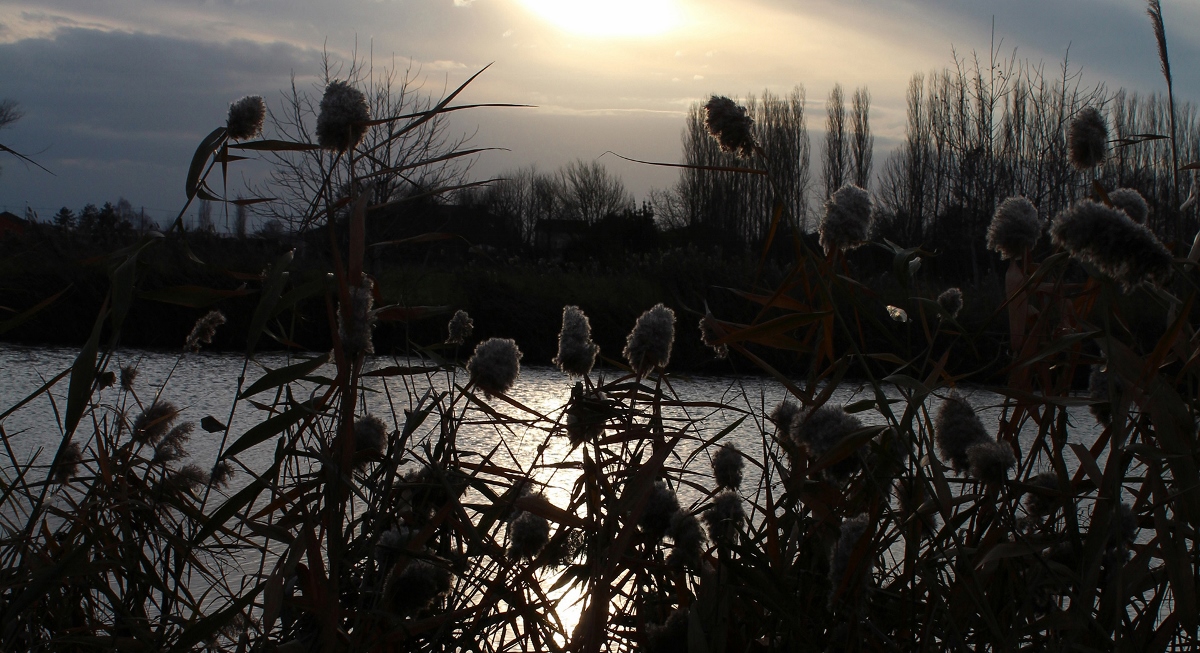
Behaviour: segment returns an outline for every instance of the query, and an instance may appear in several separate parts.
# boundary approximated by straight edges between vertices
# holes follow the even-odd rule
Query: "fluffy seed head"
[[[803,411],[802,407],[798,404],[788,400],[784,400],[777,405],[772,411],[768,417],[779,428],[784,429],[788,429],[797,415],[800,415]]]
[[[171,471],[164,477],[163,482],[165,489],[169,492],[193,492],[210,481],[208,476],[198,465],[190,464],[177,470]]]
[[[338,315],[339,337],[344,351],[351,359],[359,354],[374,354],[372,331],[377,316],[373,310],[374,295],[373,297],[374,282],[369,278],[364,277],[360,285],[349,289],[350,299],[349,306],[341,306]]]
[[[373,451],[382,455],[386,448],[387,427],[381,419],[373,415],[369,414],[356,420],[354,424],[355,446],[356,452]]]
[[[265,102],[261,96],[246,96],[232,103],[229,108],[227,123],[227,133],[229,138],[236,140],[246,140],[260,133],[262,129],[266,111]]]
[[[77,443],[72,442],[63,450],[53,470],[53,481],[60,484],[65,484],[69,482],[71,478],[75,476],[82,461],[82,451]]]
[[[718,344],[720,337],[714,328],[713,324],[708,317],[700,319],[699,327],[703,344],[713,349],[717,358],[722,360],[728,358],[729,350],[728,345],[723,343]]]
[[[153,462],[166,464],[183,458],[187,456],[185,445],[189,441],[195,426],[190,421],[175,426],[166,434],[156,446]]]
[[[756,145],[752,131],[753,121],[747,114],[746,109],[738,105],[727,97],[713,95],[705,106],[705,126],[709,134],[716,139],[722,151],[732,153],[743,158],[749,158],[753,155]]]
[[[832,449],[843,439],[851,433],[862,428],[862,423],[858,418],[845,412],[844,407],[824,405],[809,412],[798,425],[797,435],[799,444],[805,445],[813,458],[819,458]],[[852,454],[825,469],[827,476],[832,480],[843,481],[860,467],[861,462],[857,454]]]
[[[163,400],[158,400],[146,409],[135,419],[132,429],[132,436],[134,440],[145,443],[157,443],[170,429],[173,422],[178,416],[180,411],[170,402]]]
[[[935,439],[943,459],[950,461],[955,470],[962,472],[968,470],[970,466],[968,450],[973,445],[988,441],[988,434],[972,406],[956,392],[952,392],[940,406],[934,420]]]
[[[745,514],[740,497],[733,491],[723,491],[715,497],[712,504],[703,514],[703,519],[708,530],[709,538],[719,544],[726,544],[731,543],[738,533],[738,529],[745,518]]]
[[[212,310],[202,317],[195,323],[185,342],[185,348],[194,352],[198,352],[203,344],[211,344],[217,328],[225,323],[226,319],[222,312],[218,310]]]
[[[125,366],[121,368],[120,375],[120,383],[123,390],[128,391],[132,391],[138,373],[138,369],[132,366]]]
[[[869,527],[868,515],[864,513],[852,518],[845,520],[841,526],[839,539],[832,549],[830,556],[830,581],[832,586],[830,599],[832,600],[842,585],[847,572],[850,571],[861,576],[864,584],[869,578],[869,568],[860,561],[859,566],[854,570],[848,569],[855,549],[867,532]],[[847,588],[853,587],[846,581]]]
[[[217,632],[232,643],[237,644],[243,634],[247,633],[252,623],[243,613],[237,613],[223,626],[219,628]],[[219,650],[216,634],[210,636],[208,642],[210,650]]]
[[[873,438],[868,445],[864,445],[866,451],[862,459],[864,464],[874,478],[879,479],[891,479],[899,472],[902,465],[909,455],[907,447],[894,428],[888,428]]]
[[[451,590],[451,576],[449,571],[424,560],[410,560],[400,571],[401,562],[395,565],[385,581],[383,593],[384,603],[394,614],[404,615],[428,608],[437,600],[446,595]]]
[[[789,438],[798,442],[797,421],[797,417],[802,418],[804,411],[800,405],[792,401],[784,400],[775,407],[768,417],[776,426],[778,430]]]
[[[1107,151],[1108,129],[1105,119],[1096,108],[1089,106],[1080,111],[1071,122],[1068,129],[1068,157],[1071,164],[1081,171],[1091,169],[1103,162]]]
[[[1054,510],[1058,502],[1056,495],[1059,491],[1059,484],[1057,475],[1052,472],[1043,472],[1029,478],[1029,484],[1045,491],[1030,491],[1026,495],[1024,503],[1029,514],[1036,516],[1047,516]]]
[[[410,509],[415,513],[428,515],[443,505],[453,497],[461,496],[466,487],[466,477],[456,468],[441,468],[425,465],[405,473],[401,481],[402,490],[398,498],[402,510]]]
[[[988,229],[987,236],[988,248],[1001,254],[1002,259],[1015,259],[1024,255],[1026,251],[1033,248],[1041,236],[1042,227],[1037,208],[1027,198],[1020,196],[1005,198],[997,208]]]
[[[565,422],[567,434],[573,446],[597,439],[603,434],[608,417],[607,408],[600,393],[585,393],[582,381],[576,383],[572,390],[571,399],[565,412],[566,418]]]
[[[704,535],[697,518],[689,512],[683,511],[677,511],[671,518],[667,534],[671,538],[673,545],[667,560],[669,564],[694,568],[699,565],[700,556],[704,540]]]
[[[509,555],[513,560],[524,559],[531,559],[537,556],[549,541],[550,526],[547,519],[527,511],[520,511],[510,522],[508,528],[510,541]]]
[[[718,488],[737,490],[743,480],[743,473],[744,461],[741,453],[735,445],[727,444],[721,446],[713,456],[712,461],[713,474]]]
[[[573,377],[584,377],[591,371],[600,348],[591,340],[591,329],[589,319],[578,306],[566,306],[563,310],[561,331],[559,335],[558,352],[553,361],[563,372]]]
[[[228,487],[236,473],[232,464],[227,460],[220,460],[214,466],[210,476],[211,481],[214,486],[224,489]]]
[[[1090,200],[1082,200],[1061,212],[1054,220],[1050,231],[1055,243],[1069,251],[1072,257],[1094,266],[1101,272],[1128,289],[1145,282],[1164,281],[1170,276],[1172,260],[1171,254],[1146,226],[1134,222],[1124,212]]]
[[[373,554],[376,562],[380,568],[384,568],[393,563],[406,549],[412,534],[410,529],[402,526],[398,528],[394,527],[382,533],[376,541]]]
[[[969,466],[968,473],[971,477],[983,482],[991,484],[999,484],[1006,481],[1008,472],[1017,462],[1011,448],[1008,444],[992,440],[988,440],[970,446],[967,450],[967,454]]]
[[[472,356],[468,361],[467,368],[472,381],[489,396],[504,394],[511,389],[520,373],[520,361],[522,354],[513,339],[491,338],[478,344]]]
[[[639,526],[651,541],[657,542],[668,530],[673,515],[679,511],[679,506],[675,493],[668,488],[664,481],[655,481],[649,492],[644,509],[638,522]]]
[[[638,319],[628,338],[623,354],[637,375],[642,378],[647,375],[656,367],[666,367],[669,363],[674,338],[675,314],[673,310],[660,303],[643,313]]]
[[[942,292],[937,298],[937,302],[940,308],[953,318],[957,316],[963,305],[963,298],[961,290],[957,287],[953,287]]]
[[[467,312],[463,310],[457,310],[448,323],[448,337],[446,341],[447,344],[461,344],[467,340],[472,334],[474,325],[472,320]]]
[[[1139,224],[1146,224],[1149,212],[1149,207],[1145,199],[1137,190],[1130,188],[1119,188],[1108,193],[1108,197],[1114,207],[1124,212],[1135,222]]]
[[[319,145],[323,148],[337,152],[344,152],[357,146],[366,132],[366,126],[362,124],[370,120],[370,110],[364,94],[346,82],[336,80],[329,83],[321,100],[316,132]]]
[[[842,251],[855,248],[867,241],[872,218],[872,205],[869,192],[857,186],[848,183],[835,192],[825,203],[825,214],[819,227],[821,244],[827,254],[837,249]]]

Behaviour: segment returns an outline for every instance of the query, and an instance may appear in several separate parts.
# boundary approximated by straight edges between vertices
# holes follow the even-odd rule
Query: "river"
[[[133,390],[145,405],[159,395],[182,409],[180,420],[199,423],[206,415],[227,423],[244,360],[240,354],[203,352],[199,354],[149,350],[123,350],[116,354],[109,369],[132,365],[139,371]],[[667,411],[664,417],[692,422],[697,435],[715,434],[743,415],[747,419],[726,438],[745,452],[762,451],[763,415],[789,396],[785,388],[773,379],[761,377],[673,376],[670,385],[681,401],[725,404],[736,410],[696,409]],[[523,366],[510,398],[548,418],[519,428],[477,424],[468,415],[459,446],[486,452],[501,438],[511,462],[527,467],[539,445],[545,440],[546,428],[560,418],[574,383],[557,369],[546,366]],[[66,406],[67,379],[0,422],[8,436],[10,446],[22,463],[35,457],[48,464],[62,435],[59,416]],[[77,351],[71,348],[0,345],[0,413],[8,409],[72,364]],[[444,390],[451,381],[445,374],[410,377],[368,378],[367,409],[393,428],[404,420],[402,410],[429,388]],[[1001,416],[1003,397],[982,387],[961,388],[987,428],[994,430]],[[216,461],[221,435],[198,431],[189,444],[190,459],[206,470]],[[1101,431],[1084,407],[1070,408],[1074,440],[1090,444]],[[283,353],[259,354],[246,371],[246,385],[271,369],[297,361]],[[262,420],[262,412],[242,401],[233,414],[230,432],[233,439]],[[870,385],[845,383],[834,392],[829,403],[847,405],[875,397]],[[273,438],[238,456],[250,470],[269,467],[275,444]],[[544,455],[547,462],[561,461],[573,457],[566,438],[556,438]],[[378,355],[367,360],[365,371],[396,365],[410,365],[413,361]],[[99,391],[95,398],[101,404],[116,404],[121,393],[119,385]],[[885,425],[884,417],[873,409],[855,413],[865,425]],[[567,491],[574,478],[551,478],[551,495]],[[524,418],[528,417],[502,401],[492,400],[495,409]],[[707,467],[708,456],[700,456],[688,465],[691,472]],[[892,385],[884,388],[889,398],[900,399],[902,394]],[[933,413],[942,400],[935,395],[928,400],[928,410]],[[1022,442],[1034,434],[1032,425],[1022,432]],[[693,452],[687,447],[677,453],[683,461]],[[314,372],[332,377],[332,365]],[[754,487],[758,479],[748,476],[747,487]],[[254,398],[269,402],[269,393]],[[453,380],[462,385],[465,376]]]
[[[566,437],[546,437],[551,427],[560,420],[574,383],[561,372],[548,366],[523,366],[518,380],[508,396],[545,419],[529,419],[530,415],[497,398],[489,403],[497,411],[521,418],[502,426],[477,407],[467,410],[459,434],[459,449],[486,453],[499,444],[500,465],[524,469],[545,485],[544,493],[555,505],[566,506],[578,472],[557,464],[580,459],[579,449],[572,450]],[[670,388],[682,402],[708,405],[663,410],[667,424],[688,425],[692,438],[684,439],[667,464],[702,485],[710,477],[708,452],[693,455],[699,441],[710,438],[743,416],[745,420],[724,438],[751,456],[763,451],[764,435],[774,429],[763,417],[789,395],[781,383],[766,377],[671,376]],[[109,369],[133,365],[138,371],[133,394],[146,406],[158,395],[183,409],[179,419],[197,424],[208,415],[223,423],[229,421],[236,388],[245,363],[243,356],[229,353],[186,353],[144,350],[124,350],[115,355]],[[67,379],[1,421],[13,457],[0,463],[0,473],[8,476],[15,465],[34,459],[47,466],[62,436],[60,416],[66,406]],[[72,364],[77,350],[65,348],[41,348],[0,344],[0,413],[21,400]],[[455,378],[441,372],[407,377],[365,377],[366,410],[381,417],[391,430],[403,427],[404,413],[428,390],[443,391],[452,383],[465,384],[465,372]],[[1003,397],[982,387],[960,388],[989,430],[994,433],[1002,414]],[[198,428],[189,444],[190,460],[204,469],[211,469],[220,449],[221,433],[206,433]],[[1090,444],[1101,431],[1085,407],[1069,408],[1073,441]],[[236,438],[264,419],[264,413],[243,400],[232,414],[230,439]],[[297,361],[283,353],[264,353],[248,364],[245,383],[250,384],[268,368],[275,369]],[[269,468],[276,443],[273,437],[237,456],[250,470]],[[847,405],[876,398],[869,385],[845,383],[835,390],[829,403]],[[93,400],[103,405],[137,407],[118,385],[98,391]],[[761,506],[758,467],[747,464],[742,495]],[[679,484],[680,504],[694,509],[706,497],[692,485]],[[365,362],[365,371],[421,362],[376,355]],[[885,418],[872,407],[854,414],[866,425],[885,425]],[[223,494],[232,495],[250,479],[242,473]],[[1028,424],[1020,437],[1023,452],[1037,429]],[[928,413],[933,415],[942,399],[935,395],[926,400]],[[903,400],[900,390],[891,385],[884,389],[889,398]],[[575,611],[568,607],[561,615],[566,623],[575,620]],[[534,465],[537,450],[545,442],[542,465]],[[315,375],[333,376],[332,366],[316,370]],[[81,426],[78,437],[86,444],[90,430]],[[1065,453],[1070,468],[1078,466],[1069,448]],[[269,403],[273,396],[268,392],[254,398]],[[314,385],[299,383],[297,389],[310,392]],[[221,500],[220,495],[208,507],[212,510]],[[904,404],[894,404],[898,414]],[[711,408],[718,403],[729,409]]]

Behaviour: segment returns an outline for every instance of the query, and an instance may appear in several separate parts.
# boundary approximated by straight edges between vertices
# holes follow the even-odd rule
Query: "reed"
[[[233,160],[228,149],[292,151],[327,146],[351,184],[319,187],[303,224],[345,222],[347,242],[332,242],[330,278],[300,285],[289,280],[287,254],[252,282],[259,297],[246,334],[246,360],[227,417],[206,416],[198,426],[222,443],[216,460],[190,461],[186,445],[200,433],[182,419],[169,385],[152,397],[129,371],[111,369],[123,322],[138,289],[138,257],[158,241],[153,235],[109,257],[109,295],[75,363],[4,415],[66,383],[67,402],[58,407],[61,446],[24,461],[8,443],[0,499],[0,649],[11,650],[511,651],[983,650],[1184,650],[1198,644],[1196,590],[1200,487],[1196,441],[1197,270],[1123,213],[1099,184],[1054,221],[1055,251],[1037,261],[1031,252],[1042,225],[1023,198],[1002,203],[989,237],[1010,261],[1004,301],[980,330],[958,323],[962,292],[908,296],[903,306],[888,305],[858,281],[843,249],[860,245],[888,251],[904,289],[919,272],[920,247],[864,241],[870,201],[857,187],[829,203],[823,252],[796,236],[782,285],[737,292],[758,314],[748,325],[704,314],[699,332],[680,331],[676,312],[660,303],[632,324],[622,360],[591,342],[588,315],[565,306],[557,360],[570,399],[552,411],[534,409],[508,395],[519,378],[521,353],[511,339],[473,339],[471,316],[453,314],[445,343],[416,343],[390,360],[372,355],[375,324],[420,318],[428,308],[378,305],[381,295],[368,267],[358,161],[378,145],[365,131],[385,124],[397,138],[430,116],[364,116],[353,89],[338,81],[317,144],[265,140],[231,143],[227,128],[215,129],[198,150],[188,181],[189,198],[212,196],[207,174]],[[669,367],[672,348],[681,337],[697,339],[734,359],[750,361],[785,387],[791,400],[775,407],[745,395],[716,404],[681,397]],[[999,423],[983,423],[969,385],[981,372],[955,372],[954,354],[975,344],[993,324],[1007,324],[1011,343]],[[291,345],[297,301],[323,297],[335,345],[272,370],[255,362],[263,336]],[[709,102],[713,135],[744,157],[747,174],[769,173],[744,112],[724,98]],[[1068,229],[1082,212],[1102,213],[1145,244],[1123,252],[1107,233]],[[756,355],[763,347],[807,354],[808,373],[789,379]],[[1129,295],[1162,326],[1150,340],[1127,328]],[[1097,408],[1105,418],[1094,442],[1081,440],[1078,406]],[[843,406],[830,400],[837,386],[852,377],[864,384],[867,399]],[[200,349],[223,320],[207,314],[181,343]],[[266,470],[243,460],[253,447],[274,447]],[[739,428],[755,433],[758,449],[730,445]],[[254,427],[233,433],[233,415],[254,413]],[[1092,390],[1080,394],[1074,382],[1094,368]],[[517,455],[517,440],[537,442],[532,456]],[[1076,131],[1094,136],[1098,112]],[[1118,259],[1151,251],[1153,264]],[[433,110],[448,112],[460,86]]]

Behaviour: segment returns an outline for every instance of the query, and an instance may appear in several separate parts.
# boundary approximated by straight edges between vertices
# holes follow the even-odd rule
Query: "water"
[[[265,414],[246,402],[239,403],[230,421],[230,411],[244,361],[241,355],[218,353],[185,354],[161,351],[127,350],[117,353],[108,369],[133,364],[138,370],[134,394],[146,406],[158,395],[182,408],[180,420],[198,423],[207,415],[229,425],[233,439],[264,419]],[[687,418],[710,437],[745,414],[746,420],[725,439],[747,452],[761,451],[764,415],[789,395],[784,387],[770,378],[673,377],[670,385],[682,401],[726,404],[739,411],[704,408],[671,408],[663,414],[669,420]],[[505,428],[483,424],[483,413],[468,412],[459,446],[485,453],[502,440],[508,461],[528,469],[536,449],[545,439],[546,428],[562,419],[561,410],[569,399],[573,382],[555,368],[525,365],[510,397],[547,419]],[[49,462],[62,436],[59,415],[65,410],[68,379],[62,380],[51,390],[0,422],[19,461]],[[0,344],[0,411],[6,410],[71,365],[78,350],[66,348],[37,348]],[[368,377],[366,409],[379,415],[394,429],[403,424],[402,408],[409,408],[409,395],[421,396],[427,389],[446,390],[451,382],[463,385],[467,379],[440,374],[429,377]],[[988,429],[995,429],[1001,416],[1002,396],[981,388],[969,388],[964,391]],[[188,447],[193,460],[207,469],[216,460],[221,436],[198,431]],[[1101,432],[1084,407],[1069,409],[1074,441],[1090,444]],[[274,369],[297,361],[283,353],[260,354],[246,371],[246,386],[264,373],[263,366]],[[251,470],[269,467],[275,445],[273,438],[238,456]],[[845,383],[834,392],[830,404],[848,404],[875,397],[871,387]],[[547,463],[570,459],[568,440],[557,437],[544,456]],[[95,398],[101,404],[116,405],[122,394],[118,385],[98,392]],[[413,362],[376,356],[365,365],[368,370]],[[884,425],[885,418],[874,409],[855,413],[867,425]],[[490,403],[499,412],[524,419],[530,416],[498,399]],[[686,439],[676,462],[686,460],[692,452]],[[251,398],[269,404],[274,398],[270,390]],[[885,388],[888,398],[902,399],[901,393],[892,385]],[[1022,445],[1035,434],[1030,424],[1021,433]],[[333,376],[332,365],[316,370],[315,375]],[[934,412],[941,399],[931,396],[927,410]],[[708,466],[707,456],[688,465]],[[571,479],[556,479],[555,488],[562,488]],[[396,415],[389,409],[389,397],[396,405]],[[904,404],[892,405],[898,415]]]
[[[496,464],[523,469],[544,486],[543,492],[554,505],[566,506],[579,471],[559,464],[580,461],[580,449],[572,449],[566,437],[547,437],[548,430],[565,419],[562,413],[575,383],[553,367],[525,366],[509,397],[541,417],[535,417],[497,398],[488,402],[493,409],[516,419],[502,424],[475,406],[466,411],[459,434],[459,449],[485,454],[497,447]],[[724,438],[751,456],[763,450],[763,434],[774,431],[764,416],[789,395],[780,383],[768,378],[671,377],[671,390],[684,402],[728,405],[732,410],[698,405],[666,408],[663,415],[669,429],[688,425],[688,435],[666,463],[681,477],[694,482],[677,486],[681,506],[694,508],[707,499],[702,489],[711,486],[708,452],[695,452],[699,441],[711,438],[741,417],[744,421]],[[116,355],[108,369],[133,364],[138,370],[134,395],[145,406],[159,395],[182,409],[180,420],[198,423],[208,415],[230,426],[231,441],[262,421],[267,414],[243,400],[230,415],[235,392],[246,361],[240,355],[216,353],[183,354],[175,352],[126,350]],[[68,383],[66,378],[51,390],[1,421],[14,461],[5,455],[0,468],[7,476],[16,462],[36,461],[48,465],[62,437],[59,416],[65,408]],[[77,350],[0,345],[0,411],[6,410],[72,364]],[[429,390],[442,391],[466,382],[465,375],[434,374],[411,377],[366,377],[365,408],[383,419],[391,430],[403,427],[404,412]],[[1003,397],[981,388],[965,388],[964,393],[976,408],[985,426],[994,431],[1001,417]],[[190,461],[210,470],[220,450],[222,436],[197,430],[189,444]],[[1073,441],[1091,444],[1100,432],[1085,407],[1069,409]],[[263,470],[272,464],[276,438],[271,438],[237,456],[248,469]],[[278,368],[298,361],[282,353],[261,354],[246,370],[245,386],[260,377],[266,368]],[[876,398],[871,387],[848,383],[834,390],[830,405],[847,405]],[[119,407],[134,415],[140,409],[116,386],[101,391],[93,398],[102,405]],[[747,464],[742,496],[759,505],[759,467]],[[366,371],[418,362],[375,356],[364,366]],[[250,480],[243,473],[208,506],[209,511]],[[873,408],[855,414],[866,425],[885,425],[885,418]],[[569,631],[577,617],[568,596],[560,615]],[[1023,452],[1036,432],[1036,426],[1027,423],[1020,437]],[[275,400],[271,390],[251,398],[270,405]],[[941,400],[933,395],[925,406],[931,415]],[[886,387],[888,398],[904,400],[899,389]],[[247,572],[256,571],[259,558],[246,558]],[[87,416],[76,437],[90,437]],[[315,371],[316,375],[333,377],[332,365]],[[314,384],[296,384],[297,392],[313,392]],[[1068,464],[1072,472],[1078,465],[1067,449]],[[898,416],[905,403],[892,404]],[[541,460],[535,453],[545,443]]]

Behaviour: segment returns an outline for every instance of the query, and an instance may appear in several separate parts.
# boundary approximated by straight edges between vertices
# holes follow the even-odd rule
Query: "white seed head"
[[[265,102],[261,96],[246,96],[232,103],[229,108],[227,123],[227,134],[229,138],[236,140],[246,140],[260,133],[262,129],[266,112]]]
[[[586,315],[578,306],[567,306],[563,308],[562,327],[559,335],[558,352],[553,361],[563,372],[573,377],[584,377],[591,371],[599,351],[599,346],[592,341],[590,322]]]
[[[478,344],[472,356],[468,361],[467,368],[472,381],[489,396],[505,394],[511,389],[519,375],[522,355],[513,339],[491,338]]]
[[[657,367],[665,367],[669,364],[674,338],[675,315],[673,310],[660,303],[640,316],[629,336],[623,353],[632,368],[639,377],[644,377]]]
[[[1015,196],[1006,198],[996,209],[988,229],[987,238],[988,248],[1001,254],[1002,259],[1015,259],[1023,256],[1025,252],[1035,246],[1041,235],[1042,227],[1037,208],[1025,197]]]
[[[837,250],[842,251],[858,247],[867,241],[872,220],[872,204],[869,192],[857,186],[848,183],[835,192],[825,203],[825,213],[819,228],[821,245],[827,253]]]

